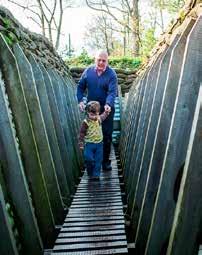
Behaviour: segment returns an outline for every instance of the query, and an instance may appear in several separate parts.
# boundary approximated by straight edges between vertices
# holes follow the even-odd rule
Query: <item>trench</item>
[[[199,13],[198,18],[191,18],[163,49],[156,56],[147,68],[139,73],[127,95],[123,96],[119,86],[119,95],[116,100],[116,110],[114,120],[113,142],[111,151],[112,171],[102,171],[100,181],[91,181],[86,174],[82,154],[78,147],[77,138],[81,121],[83,117],[79,111],[76,98],[76,85],[69,72],[47,64],[18,44],[8,45],[3,35],[0,35],[0,162],[0,240],[4,240],[0,247],[1,255],[82,254],[152,254],[158,255],[200,254],[202,211],[201,193],[202,177],[201,149],[202,107],[202,17]]]

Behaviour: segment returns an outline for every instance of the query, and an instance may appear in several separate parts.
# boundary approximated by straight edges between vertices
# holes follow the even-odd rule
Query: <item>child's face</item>
[[[94,113],[93,112],[89,112],[88,115],[90,119],[96,121],[98,118],[99,117],[99,113],[98,112]]]

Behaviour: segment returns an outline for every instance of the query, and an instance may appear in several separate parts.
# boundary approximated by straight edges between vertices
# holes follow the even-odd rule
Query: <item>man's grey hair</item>
[[[106,55],[108,59],[108,54],[106,50],[98,50],[95,55],[96,58],[101,55]]]

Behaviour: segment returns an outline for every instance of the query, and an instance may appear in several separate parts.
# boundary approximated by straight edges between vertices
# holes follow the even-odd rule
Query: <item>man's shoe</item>
[[[109,163],[104,163],[102,166],[103,171],[111,171],[112,169],[111,162]]]
[[[95,181],[99,181],[100,179],[100,177],[98,176],[93,176],[92,175],[91,180]]]

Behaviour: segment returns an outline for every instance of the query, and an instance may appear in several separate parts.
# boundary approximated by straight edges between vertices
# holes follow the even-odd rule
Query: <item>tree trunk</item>
[[[62,21],[63,15],[63,11],[62,0],[59,1],[60,11],[59,24],[57,30],[57,34],[55,46],[56,50],[58,49],[59,45],[61,30]]]
[[[51,23],[48,23],[48,29],[49,39],[52,44],[53,44],[52,34]]]
[[[132,55],[135,57],[139,56],[139,43],[140,45],[139,36],[139,13],[138,4],[139,0],[133,0],[133,8],[131,20],[132,24],[132,36],[133,44],[132,51]]]
[[[126,33],[125,29],[127,28],[124,28],[123,37],[123,56],[126,56]]]

